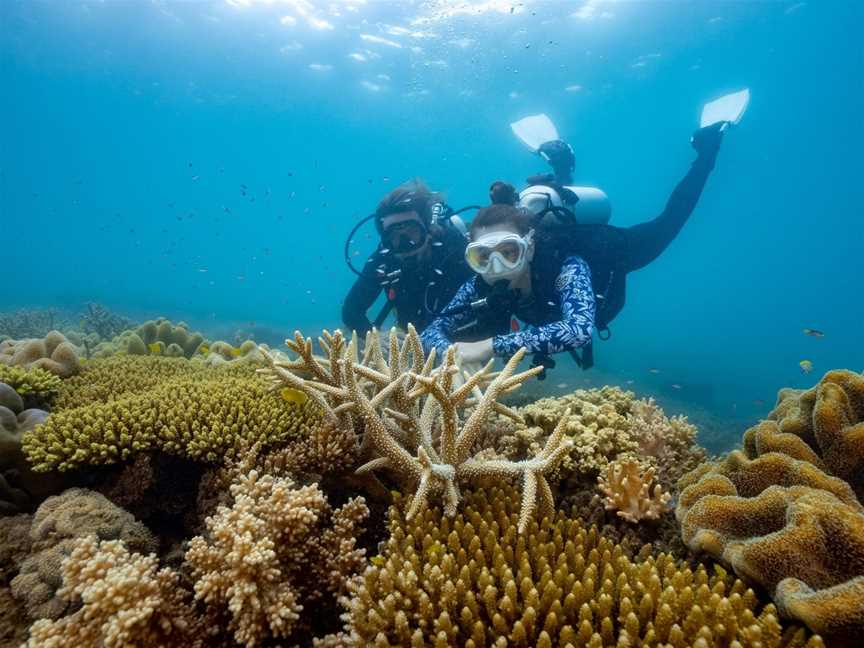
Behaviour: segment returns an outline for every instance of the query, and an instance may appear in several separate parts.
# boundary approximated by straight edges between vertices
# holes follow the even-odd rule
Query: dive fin
[[[704,106],[701,115],[700,124],[700,128],[705,127],[720,122],[728,122],[733,125],[737,125],[740,121],[749,104],[750,96],[749,88],[744,90],[726,95],[708,103]]]
[[[532,151],[536,153],[540,146],[544,143],[560,139],[556,127],[545,113],[526,117],[510,124],[511,128],[518,138],[528,146]]]

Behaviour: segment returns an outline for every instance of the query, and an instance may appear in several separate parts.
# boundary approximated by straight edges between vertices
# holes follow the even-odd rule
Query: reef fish
[[[287,387],[280,390],[280,395],[285,402],[297,404],[302,406],[307,402],[308,396],[300,390]]]
[[[798,363],[801,369],[804,374],[809,374],[813,369],[813,363],[809,360],[803,360]]]
[[[816,329],[808,328],[803,328],[802,331],[804,334],[812,337],[821,338],[825,336],[824,332]]]
[[[160,342],[157,342],[146,345],[152,354],[157,354],[157,355],[162,353],[162,345]]]

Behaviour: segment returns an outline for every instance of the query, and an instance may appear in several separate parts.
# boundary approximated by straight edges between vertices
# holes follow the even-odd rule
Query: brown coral
[[[362,567],[364,551],[355,548],[356,536],[368,513],[362,498],[352,500],[340,509],[332,510],[317,485],[295,488],[292,480],[261,476],[253,470],[231,486],[234,505],[222,508],[206,521],[207,531],[204,537],[194,537],[185,556],[195,579],[195,596],[211,607],[229,615],[229,626],[237,642],[251,648],[267,637],[283,638],[292,636],[302,624],[301,614],[309,603],[344,593],[347,581]]]
[[[364,433],[360,451],[369,460],[357,470],[359,475],[386,469],[416,490],[407,517],[415,516],[433,495],[442,496],[447,514],[454,515],[460,499],[459,484],[490,479],[520,479],[524,497],[520,524],[524,526],[538,507],[542,515],[551,514],[555,503],[545,475],[553,470],[569,446],[559,425],[536,456],[523,461],[492,460],[481,454],[470,455],[487,419],[495,412],[520,421],[522,417],[497,401],[499,396],[515,391],[522,383],[539,372],[540,366],[518,374],[514,373],[525,352],[524,348],[515,354],[498,374],[491,374],[492,361],[472,375],[464,374],[456,364],[455,347],[448,349],[441,365],[436,370],[434,350],[427,359],[416,331],[411,325],[401,345],[394,328],[390,334],[386,360],[381,335],[374,330],[368,334],[362,360],[358,355],[356,338],[348,342],[339,331],[332,335],[325,331],[319,342],[329,357],[319,359],[312,354],[312,341],[296,331],[294,339],[285,342],[300,358],[286,363],[267,351],[263,351],[271,366],[262,372],[269,373],[276,387],[284,385],[303,392],[322,407],[327,423],[354,431],[354,416],[363,421]]]
[[[0,514],[11,514],[31,510],[34,503],[34,498],[51,490],[51,481],[33,473],[24,457],[22,450],[22,438],[24,434],[38,425],[49,415],[46,411],[34,409],[23,409],[24,405],[21,397],[10,385],[0,382]]]
[[[71,550],[75,540],[84,536],[94,534],[100,539],[121,540],[134,550],[144,552],[155,551],[158,545],[152,534],[128,513],[117,507],[100,494],[84,489],[68,489],[61,495],[48,498],[38,509],[31,524],[29,535],[32,544],[31,555],[22,562],[20,572],[12,581],[12,590],[15,597],[24,602],[29,615],[33,618],[56,618],[65,611],[69,601],[55,595],[61,584],[61,563]]]
[[[48,371],[62,378],[68,377],[80,371],[81,367],[77,352],[73,346],[68,342],[63,334],[57,331],[51,331],[42,339],[25,339],[16,341],[8,340],[0,343],[0,364],[23,367],[27,369],[40,368]]]
[[[854,491],[862,489],[860,436],[864,427],[864,379],[853,372],[830,371],[815,388],[803,392],[783,390],[770,417],[744,434],[744,452],[734,451],[722,461],[704,465],[683,477],[676,515],[681,522],[683,539],[693,550],[705,552],[730,564],[739,574],[770,589],[781,611],[805,622],[815,630],[838,639],[857,637],[864,628],[864,510]]]
[[[604,502],[606,510],[615,510],[618,517],[634,523],[647,519],[655,520],[668,510],[671,496],[668,492],[664,492],[660,483],[651,488],[655,473],[653,466],[645,468],[634,460],[618,461],[608,464],[606,474],[598,477],[598,488],[605,495]]]
[[[533,520],[524,534],[517,529],[519,495],[511,488],[472,493],[455,519],[444,517],[439,510],[429,510],[409,522],[396,506],[391,511],[391,536],[383,553],[351,588],[345,636],[329,639],[320,645],[367,646],[464,646],[474,648],[486,646],[686,646],[822,646],[819,637],[806,638],[803,629],[782,630],[773,605],[761,606],[753,591],[720,571],[711,577],[701,565],[695,572],[664,554],[631,559],[621,547],[582,525],[581,520],[562,512],[540,524]]]
[[[81,648],[124,648],[130,646],[147,646],[162,647],[200,644],[200,637],[205,629],[196,621],[186,593],[178,587],[179,575],[166,567],[160,570],[155,556],[131,555],[122,541],[98,541],[93,535],[76,540],[69,556],[62,564],[63,586],[59,593],[69,604],[80,603],[81,609],[55,621],[39,620],[31,626],[28,648],[60,648],[64,646],[77,646]]]
[[[193,333],[189,331],[189,326],[182,322],[175,325],[165,318],[160,318],[146,322],[135,329],[124,331],[109,341],[103,342],[96,346],[93,352],[93,356],[99,358],[122,353],[133,355],[155,355],[159,356],[192,358],[205,340],[204,336],[197,332]]]

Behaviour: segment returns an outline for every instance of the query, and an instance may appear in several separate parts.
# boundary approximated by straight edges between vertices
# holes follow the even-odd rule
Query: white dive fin
[[[706,104],[703,108],[700,121],[700,128],[714,124],[723,121],[728,122],[733,125],[737,125],[740,121],[749,104],[750,94],[749,89],[745,89],[738,92],[726,95],[720,98]]]
[[[511,128],[516,135],[523,142],[535,153],[543,143],[560,139],[555,126],[546,114],[542,114],[529,116],[510,124]]]

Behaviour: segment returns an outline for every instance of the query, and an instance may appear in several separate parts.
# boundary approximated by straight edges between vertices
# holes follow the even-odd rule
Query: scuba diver
[[[461,285],[473,275],[465,259],[467,236],[466,228],[457,214],[472,207],[467,207],[456,213],[447,206],[440,195],[432,192],[420,180],[413,180],[394,189],[381,200],[375,212],[358,223],[349,235],[345,245],[345,260],[358,277],[343,303],[342,318],[347,328],[363,334],[373,327],[379,328],[394,308],[397,324],[404,329],[410,321],[418,330],[423,330],[431,320],[452,298]],[[368,220],[374,220],[380,240],[378,247],[359,272],[350,262],[349,247],[355,232]],[[383,291],[386,299],[383,307],[373,321],[366,315]]]
[[[476,274],[460,288],[449,305],[422,333],[425,350],[435,348],[441,353],[454,342],[463,363],[471,365],[483,364],[495,355],[507,359],[523,346],[533,355],[533,366],[555,367],[551,355],[567,350],[584,370],[593,366],[593,331],[602,339],[609,339],[608,325],[624,306],[627,275],[656,259],[675,238],[694,210],[718,154],[724,130],[734,120],[724,120],[705,125],[694,133],[691,142],[698,155],[685,176],[674,189],[663,211],[653,220],[630,227],[617,227],[600,222],[586,223],[566,207],[569,177],[560,173],[560,164],[555,176],[522,192],[517,202],[505,183],[494,183],[490,192],[493,204],[479,211],[472,223],[465,258]],[[516,317],[526,325],[520,330]]]

